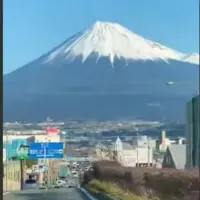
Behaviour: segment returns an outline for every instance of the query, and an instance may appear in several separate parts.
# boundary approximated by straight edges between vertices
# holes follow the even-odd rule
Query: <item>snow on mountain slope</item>
[[[199,64],[199,54],[190,54],[192,55],[187,55],[183,57],[183,61],[196,64]]]
[[[91,55],[94,53],[97,54],[97,59],[104,56],[109,58],[112,64],[115,58],[122,58],[126,60],[150,60],[154,61],[158,60],[162,60],[166,62],[169,60],[175,60],[187,62],[191,62],[196,64],[193,59],[183,59],[186,55],[182,53],[175,51],[160,44],[146,39],[136,34],[120,25],[116,23],[100,22],[96,22],[94,25],[73,37],[60,47],[56,49],[48,55],[47,59],[45,59],[44,63],[52,62],[56,59],[61,57],[67,60],[73,61],[77,56],[81,56],[83,62]]]

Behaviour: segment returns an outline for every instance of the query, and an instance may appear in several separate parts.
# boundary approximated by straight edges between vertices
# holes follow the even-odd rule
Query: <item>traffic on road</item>
[[[59,170],[58,176],[55,180],[50,183],[49,184],[48,177],[48,173],[50,173],[49,168],[47,167],[43,167],[43,172],[42,176],[42,180],[41,182],[41,177],[37,180],[37,176],[33,173],[29,173],[27,178],[24,182],[24,185],[23,190],[39,189],[54,188],[68,188],[79,187],[81,183],[84,172],[92,169],[92,164],[88,161],[78,161],[74,162],[70,161],[63,161],[59,163]],[[42,169],[42,167],[39,168]],[[40,174],[41,175],[41,171]]]

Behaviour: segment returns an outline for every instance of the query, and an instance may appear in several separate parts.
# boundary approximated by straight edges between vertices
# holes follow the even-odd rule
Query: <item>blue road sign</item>
[[[34,143],[30,144],[29,149],[29,154],[28,159],[56,159],[63,158],[63,143],[59,142],[54,142],[50,143]]]

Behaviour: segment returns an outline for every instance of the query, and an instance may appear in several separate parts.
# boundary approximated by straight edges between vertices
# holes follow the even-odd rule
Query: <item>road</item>
[[[24,191],[22,192],[10,193],[3,196],[3,200],[91,200],[76,188],[61,188],[63,189],[58,189],[40,190]]]

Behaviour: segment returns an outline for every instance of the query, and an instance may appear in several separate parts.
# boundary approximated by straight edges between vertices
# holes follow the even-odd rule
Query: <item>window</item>
[[[33,184],[37,183],[36,180],[32,179],[29,179],[25,181],[25,184]]]

